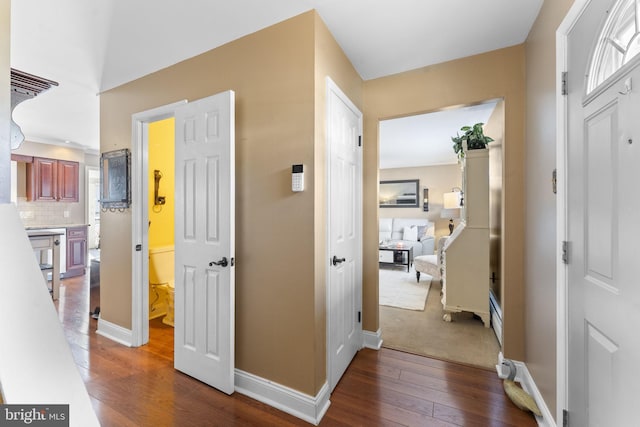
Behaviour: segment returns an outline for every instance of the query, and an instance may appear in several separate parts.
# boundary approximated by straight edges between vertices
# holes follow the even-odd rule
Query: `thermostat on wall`
[[[292,165],[292,192],[300,192],[304,190],[304,167],[302,164]]]

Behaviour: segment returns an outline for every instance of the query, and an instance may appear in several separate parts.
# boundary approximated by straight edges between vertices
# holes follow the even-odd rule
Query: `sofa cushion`
[[[393,218],[379,218],[379,242],[387,241],[391,239]]]
[[[405,226],[403,232],[403,240],[408,241],[418,241],[418,230],[417,226]]]
[[[432,223],[429,225],[421,226],[417,226],[418,241],[420,241],[426,238],[430,238],[435,236],[435,227]]]
[[[404,232],[404,227],[411,226],[424,226],[432,224],[428,219],[416,218],[393,218],[391,234],[391,240],[402,240]]]

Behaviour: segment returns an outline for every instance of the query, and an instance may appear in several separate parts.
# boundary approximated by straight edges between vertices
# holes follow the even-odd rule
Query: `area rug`
[[[422,273],[420,283],[416,282],[416,276],[414,271],[410,272],[388,269],[380,269],[379,274],[379,304],[381,305],[411,310],[416,310],[420,311],[424,310],[427,296],[430,288],[431,276]]]

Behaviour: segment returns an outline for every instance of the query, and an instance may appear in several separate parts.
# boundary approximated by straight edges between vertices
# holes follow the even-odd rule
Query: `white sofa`
[[[401,243],[406,247],[413,247],[413,257],[434,254],[435,230],[435,224],[425,219],[399,218],[379,218],[379,240],[380,244],[396,244]]]

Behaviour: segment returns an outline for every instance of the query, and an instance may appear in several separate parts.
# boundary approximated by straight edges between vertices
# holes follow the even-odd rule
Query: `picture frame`
[[[380,181],[379,192],[379,208],[419,208],[421,199],[419,189],[420,188],[418,179],[411,179],[409,180],[400,180]]]
[[[130,189],[131,183],[131,160],[129,148],[102,153],[100,161],[100,204],[103,209],[124,209],[130,207],[131,201],[131,193]]]

